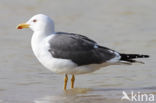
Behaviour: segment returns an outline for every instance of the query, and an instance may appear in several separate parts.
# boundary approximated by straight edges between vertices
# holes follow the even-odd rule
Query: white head
[[[26,23],[20,24],[17,26],[17,29],[29,28],[33,30],[32,31],[36,32],[40,32],[48,35],[50,32],[50,34],[54,33],[54,24],[53,20],[49,17],[43,14],[38,14],[29,19]]]

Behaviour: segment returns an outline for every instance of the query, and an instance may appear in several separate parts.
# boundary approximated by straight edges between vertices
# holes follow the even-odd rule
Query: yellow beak
[[[25,23],[21,23],[23,24],[19,24],[16,28],[18,29],[29,28],[30,25]]]

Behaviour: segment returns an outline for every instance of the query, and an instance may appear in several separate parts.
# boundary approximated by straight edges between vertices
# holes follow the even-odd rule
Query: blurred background
[[[28,0],[1,0],[0,3],[0,70],[0,103],[121,103],[122,90],[129,92],[132,91],[146,93],[151,93],[156,95],[156,54],[155,56],[156,50],[156,1],[154,0]],[[111,48],[124,53],[135,53],[148,54],[152,57],[148,59],[140,59],[146,64],[136,64],[129,66],[124,65],[107,67],[93,73],[89,74],[76,76],[76,89],[63,92],[63,81],[64,75],[59,75],[51,72],[44,68],[37,60],[33,54],[30,44],[32,33],[31,29],[17,30],[16,27],[19,23],[25,22],[34,15],[38,14],[40,13],[45,14],[51,17],[55,22],[56,31],[70,32],[85,35],[96,41],[101,45]]]

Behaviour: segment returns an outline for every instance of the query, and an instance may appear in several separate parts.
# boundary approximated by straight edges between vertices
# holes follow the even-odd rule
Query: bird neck
[[[39,32],[34,32],[31,39],[31,46],[33,51],[36,57],[39,53],[39,50],[43,41],[49,36],[51,35],[55,35],[55,32],[51,32],[47,33],[48,32],[44,33],[46,32],[41,32],[37,31]],[[46,35],[45,36],[45,34],[46,34]]]
[[[33,33],[32,37],[32,41],[40,42],[50,35],[55,35],[55,32],[53,31],[45,31],[47,32],[43,31],[37,31]]]

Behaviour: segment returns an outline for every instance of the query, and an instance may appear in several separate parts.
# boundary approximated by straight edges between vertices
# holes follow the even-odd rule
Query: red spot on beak
[[[16,28],[18,29],[29,28],[29,24],[23,23],[24,24],[19,24]]]
[[[23,29],[22,26],[18,26],[17,29]]]

